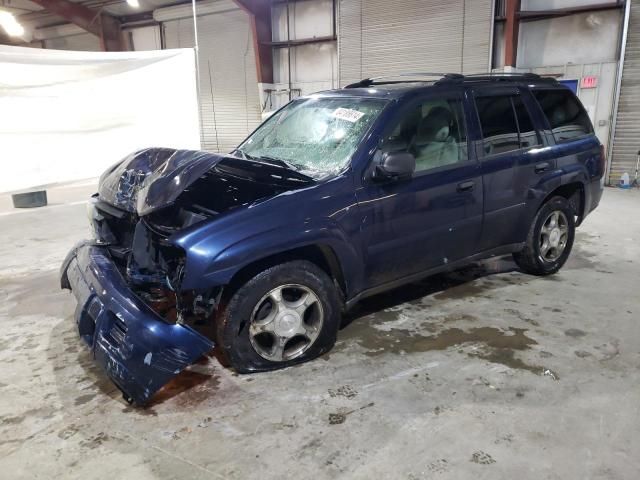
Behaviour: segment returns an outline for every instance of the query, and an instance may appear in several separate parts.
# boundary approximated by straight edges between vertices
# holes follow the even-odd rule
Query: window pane
[[[517,125],[510,97],[491,96],[493,97],[481,97],[476,99],[476,103],[484,139],[483,146],[485,155],[489,155],[498,154],[519,149],[520,147]]]
[[[404,117],[385,141],[384,151],[408,151],[416,157],[416,171],[423,171],[460,162],[464,162],[468,160],[466,133],[461,102],[457,100],[438,100],[426,102],[413,109]]]
[[[556,141],[560,143],[566,141],[589,134],[594,133],[590,120],[570,91],[554,90],[534,90],[533,93],[541,106],[551,126]]]
[[[518,122],[520,138],[520,148],[529,148],[541,145],[541,140],[533,125],[529,114],[520,96],[514,96],[512,99]]]

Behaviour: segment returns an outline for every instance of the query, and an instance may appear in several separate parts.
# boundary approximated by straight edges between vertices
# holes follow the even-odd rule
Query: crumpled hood
[[[101,199],[124,210],[141,215],[145,215],[170,204],[189,186],[225,157],[208,152],[162,148],[149,148],[132,154],[106,171],[100,178],[98,191]]]

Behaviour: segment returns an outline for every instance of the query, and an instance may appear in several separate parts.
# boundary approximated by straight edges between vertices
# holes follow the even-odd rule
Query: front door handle
[[[547,171],[550,167],[551,166],[550,163],[546,162],[543,162],[536,164],[534,168],[535,173],[541,173]]]
[[[469,191],[473,189],[475,184],[473,181],[468,181],[458,184],[457,189],[458,192]]]

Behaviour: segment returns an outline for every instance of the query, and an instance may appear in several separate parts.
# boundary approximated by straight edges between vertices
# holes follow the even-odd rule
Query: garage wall
[[[517,66],[521,68],[568,63],[580,64],[616,61],[622,21],[623,9],[577,14],[559,18],[520,23]],[[528,1],[528,5],[521,8],[529,10],[538,10],[542,8],[538,3]],[[565,3],[556,2],[551,8],[561,8],[566,7]]]
[[[492,16],[492,0],[452,0],[445,3],[439,0],[340,0],[338,8],[338,49],[340,86],[368,77],[422,71],[478,73],[488,71],[490,59],[490,48]]]
[[[160,30],[159,26],[155,25],[151,26],[134,28],[126,30],[129,33],[133,50],[138,51],[158,50],[162,49],[162,44]]]
[[[626,171],[633,178],[636,162],[637,154],[640,149],[640,0],[631,0],[631,8],[620,93],[615,132],[613,142],[610,172],[608,182],[614,184],[618,182],[622,174]]]
[[[43,41],[44,45],[44,48],[49,49],[63,50],[80,51],[101,51],[100,40],[97,36],[87,33],[82,34],[62,37],[48,39]]]
[[[255,57],[249,19],[247,13],[235,8],[214,14],[199,16],[198,20],[200,83],[201,132],[203,149],[216,152],[228,152],[238,145],[261,121]],[[190,17],[163,22],[163,28],[166,48],[194,47],[193,21]]]
[[[309,94],[322,90],[336,88],[338,83],[337,41],[326,41],[321,43],[314,43],[290,47],[291,52],[291,96],[289,90],[289,48],[285,47],[273,49],[274,82],[273,87],[274,91],[266,99],[265,111],[274,110],[288,102],[290,97]],[[287,22],[287,4],[277,3],[272,5],[272,40],[278,42],[316,38],[333,36],[333,0],[302,0],[289,3],[289,18]]]

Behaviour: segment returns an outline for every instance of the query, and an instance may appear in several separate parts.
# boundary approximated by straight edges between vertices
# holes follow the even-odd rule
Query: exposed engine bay
[[[141,153],[106,172],[101,179],[99,191],[92,199],[90,216],[96,242],[105,247],[125,280],[134,293],[168,323],[186,324],[210,337],[207,331],[223,292],[223,286],[200,290],[182,290],[181,283],[186,263],[186,252],[170,240],[172,235],[235,209],[244,208],[278,194],[307,184],[309,179],[276,175],[262,164],[199,152],[197,159],[191,151],[185,157],[191,161],[181,164],[182,151],[152,149]]]

